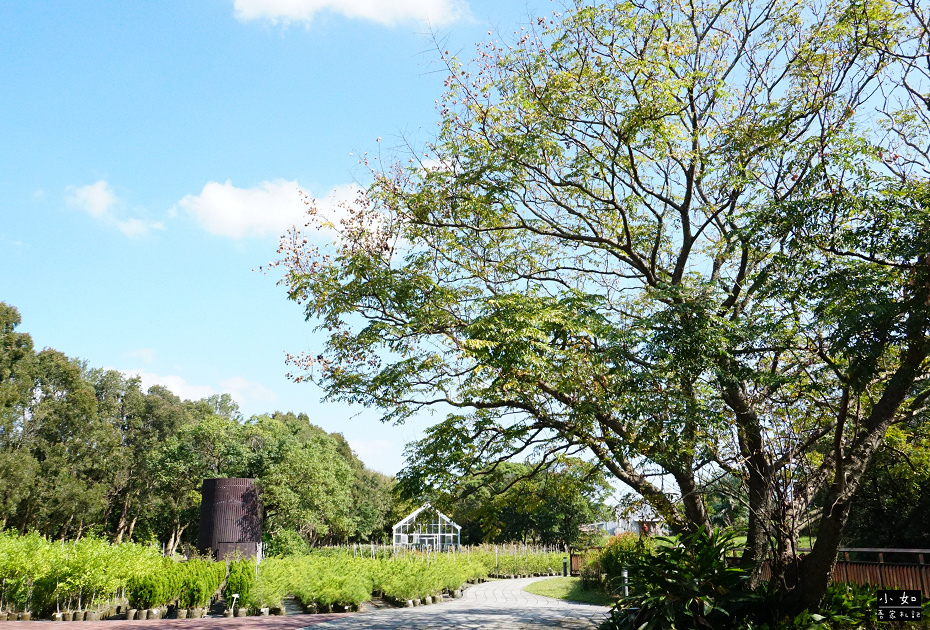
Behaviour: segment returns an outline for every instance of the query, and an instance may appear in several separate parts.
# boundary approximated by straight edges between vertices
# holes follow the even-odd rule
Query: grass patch
[[[534,582],[526,586],[524,590],[534,594],[560,599],[605,606],[611,606],[617,601],[600,590],[589,590],[582,588],[581,579],[577,577],[556,577]]]
[[[816,537],[806,536],[800,536],[798,542],[798,548],[802,550],[811,549],[816,541]],[[747,537],[744,535],[734,537],[733,541],[737,546],[741,547],[745,546]]]

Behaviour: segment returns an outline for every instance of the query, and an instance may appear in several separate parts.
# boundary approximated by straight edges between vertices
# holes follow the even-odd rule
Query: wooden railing
[[[920,590],[925,598],[930,598],[930,565],[925,563],[925,558],[930,558],[930,549],[849,548],[840,548],[841,557],[837,562],[833,575],[833,581],[860,584],[870,584],[879,588],[896,589]],[[874,556],[877,561],[850,560],[850,554],[866,554]],[[893,562],[885,562],[889,554],[899,561]]]
[[[832,581],[862,585],[869,584],[882,589],[921,590],[924,599],[930,599],[930,565],[924,560],[930,560],[930,549],[864,548],[839,548],[840,557],[834,569]],[[574,576],[580,574],[584,559],[583,552],[572,552],[571,557],[571,571]],[[767,560],[762,569],[762,578],[766,580],[772,577]],[[874,560],[851,559],[851,556],[864,556],[872,556]],[[811,551],[801,549],[801,554]],[[889,555],[893,561],[885,561]]]
[[[839,555],[831,581],[861,585],[869,584],[878,588],[916,590],[920,590],[925,598],[930,598],[930,566],[925,562],[925,558],[930,558],[930,549],[868,548],[839,548]],[[772,576],[767,560],[762,567],[762,579],[767,580]],[[874,559],[851,559],[851,554],[860,555],[871,555]],[[894,561],[886,563],[886,556],[891,556]],[[800,549],[800,555],[812,550]]]

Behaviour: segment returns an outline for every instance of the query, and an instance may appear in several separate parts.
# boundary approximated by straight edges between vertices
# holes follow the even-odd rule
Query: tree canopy
[[[65,539],[95,532],[115,539],[163,543],[169,556],[182,543],[196,541],[202,480],[213,477],[255,477],[262,486],[266,533],[271,537],[299,535],[304,545],[383,538],[393,503],[394,478],[366,469],[340,434],[328,434],[305,414],[277,413],[243,419],[235,401],[226,393],[195,401],[183,401],[161,385],[142,391],[140,381],[112,370],[93,369],[50,348],[36,352],[29,334],[17,331],[21,317],[15,308],[0,301],[0,527]]]
[[[322,250],[297,229],[281,240],[286,286],[327,337],[322,352],[292,357],[296,379],[314,378],[331,398],[382,408],[385,421],[400,421],[428,407],[451,410],[413,453],[408,472],[430,488],[453,488],[461,477],[519,457],[542,463],[564,455],[585,453],[640,495],[678,532],[708,525],[707,488],[734,487],[747,512],[745,566],[756,567],[771,553],[774,585],[789,609],[814,608],[826,588],[854,494],[890,426],[906,431],[927,421],[930,307],[927,19],[919,5],[886,1],[784,3],[777,0],[631,1],[573,5],[516,34],[511,42],[487,42],[471,65],[443,54],[450,71],[439,107],[440,128],[432,143],[403,162],[374,167],[375,183],[348,209],[337,241]],[[797,555],[797,534],[808,526],[819,536],[811,555]],[[311,220],[332,225],[311,206]]]
[[[582,526],[606,519],[611,513],[606,503],[613,490],[599,467],[576,458],[562,458],[539,471],[524,463],[505,462],[492,471],[480,470],[459,482],[454,492],[434,496],[425,488],[418,487],[419,477],[408,473],[400,480],[400,489],[406,496],[425,496],[462,526],[462,544],[518,542],[561,546],[566,549],[585,542]]]

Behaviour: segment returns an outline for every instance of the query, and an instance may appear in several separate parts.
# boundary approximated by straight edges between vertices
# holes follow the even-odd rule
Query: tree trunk
[[[66,522],[62,527],[60,531],[61,531],[60,539],[63,541],[65,540],[71,524],[74,515],[72,513],[68,518]]]
[[[108,531],[107,523],[111,512],[113,507],[113,494],[108,491],[105,506],[102,512],[101,521],[100,520],[101,531]]]
[[[166,557],[171,557],[172,554],[171,551],[172,548],[175,543],[176,528],[173,527],[168,541],[165,547],[165,550],[163,554]]]
[[[173,557],[174,554],[179,544],[181,536],[188,525],[181,525],[177,520],[171,536],[171,540],[166,549],[166,557]]]
[[[755,411],[750,405],[744,383],[724,383],[723,392],[724,400],[736,416],[737,436],[741,455],[746,461],[746,466],[749,510],[746,545],[740,563],[746,569],[752,572],[751,584],[754,588],[761,583],[762,566],[768,549],[768,526],[772,513],[771,480],[771,466],[766,455],[759,419]]]
[[[672,471],[672,475],[678,485],[681,492],[682,501],[686,518],[689,526],[695,529],[703,527],[705,530],[709,530],[710,526],[706,509],[703,498],[698,491],[693,475],[690,471]]]
[[[844,457],[840,446],[831,455],[836,458],[834,465],[834,480],[827,493],[824,510],[819,523],[817,540],[811,553],[800,562],[797,587],[788,592],[784,600],[786,613],[793,616],[805,609],[813,611],[817,609],[829,585],[853,497],[864,472],[881,445],[886,432],[897,417],[928,355],[930,340],[927,335],[928,319],[926,307],[930,290],[930,269],[923,272],[907,322],[908,344],[893,375],[889,378],[880,398],[874,405],[862,425],[864,431],[852,442]]]
[[[34,509],[34,499],[30,498],[26,503],[26,509],[24,514],[23,519],[20,524],[20,534],[25,535],[29,529],[29,525],[31,520]]]
[[[128,492],[124,501],[122,510],[118,521],[115,540],[117,544],[121,543],[128,524],[127,518],[128,514],[129,506],[131,500],[131,496]]]
[[[807,506],[807,501],[788,501],[787,496],[776,497],[774,502],[778,507],[778,513],[773,509],[772,519],[774,544],[775,545],[770,562],[771,577],[770,584],[776,590],[780,592],[787,592],[796,587],[799,577],[799,561],[797,543],[799,532],[797,521],[797,514]]]
[[[130,523],[127,535],[127,541],[131,541],[132,539],[134,528],[138,519],[138,515],[134,515]]]

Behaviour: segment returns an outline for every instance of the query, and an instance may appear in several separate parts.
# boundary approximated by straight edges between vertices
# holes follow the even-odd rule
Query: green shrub
[[[625,533],[610,538],[600,553],[598,561],[608,584],[619,585],[623,568],[628,567],[653,553],[656,547],[654,539],[649,537],[640,537],[631,533]]]
[[[481,565],[484,569],[480,574],[472,577],[485,577],[489,574],[515,575],[537,573],[546,573],[550,571],[560,571],[565,554],[556,552],[543,552],[528,546],[518,545],[482,545],[481,547],[461,553],[464,559]]]
[[[771,623],[772,630],[837,630],[841,629],[872,630],[896,626],[884,622],[880,623],[875,618],[876,587],[869,585],[858,585],[843,583],[833,583],[828,587],[818,612],[803,611],[792,619],[783,619]],[[930,612],[930,600],[923,603],[923,615],[925,619]],[[910,627],[910,622],[900,622]]]
[[[227,567],[225,562],[214,562],[207,560],[193,559],[183,563],[183,576],[178,601],[180,606],[186,608],[203,607],[209,604],[211,598],[226,576]]]
[[[268,606],[280,606],[283,602],[283,598],[293,590],[291,576],[292,564],[291,559],[270,558],[265,560],[260,564],[257,578],[250,591],[249,596],[243,603],[251,608],[257,609]]]
[[[302,559],[297,575],[293,579],[293,594],[305,604],[315,604],[319,606],[331,606],[335,604],[346,606],[355,606],[370,599],[373,585],[372,570],[381,561],[348,556],[338,557],[313,554]]]
[[[162,595],[164,591],[163,583],[164,579],[162,575],[157,573],[138,576],[132,579],[129,584],[127,590],[127,595],[130,607],[138,609],[147,609],[155,607],[162,603]]]
[[[279,530],[267,538],[264,542],[263,549],[267,557],[278,557],[301,556],[310,553],[310,547],[306,541],[295,531],[291,530]]]
[[[0,532],[0,599],[6,607],[45,616],[56,609],[91,608],[120,603],[124,594],[132,607],[143,609],[175,603],[183,607],[206,606],[229,574],[223,593],[229,601],[236,592],[242,605],[254,608],[280,605],[285,596],[294,595],[306,604],[353,606],[369,599],[374,589],[401,600],[425,597],[460,588],[466,581],[484,577],[493,572],[517,574],[551,571],[560,568],[562,555],[517,545],[485,546],[450,553],[402,552],[381,548],[374,558],[340,547],[263,560],[257,573],[254,561],[218,562],[195,558],[183,563],[163,558],[155,547],[127,543],[116,545],[90,536],[75,542],[52,543],[35,534],[23,536],[10,532]]]
[[[702,528],[692,534],[682,537],[679,545],[659,546],[652,555],[641,554],[632,558],[629,565],[630,595],[620,600],[603,627],[618,630],[671,630],[677,628],[705,628],[724,629],[734,627],[738,620],[745,620],[754,605],[762,601],[763,596],[748,589],[749,573],[741,568],[727,566],[726,553],[734,547],[733,536],[716,529],[710,533]]]
[[[855,627],[861,627],[872,620],[875,615],[875,603],[877,599],[876,588],[869,586],[862,586],[844,583],[833,583],[828,588],[821,606],[821,611],[836,620],[851,624]]]
[[[602,566],[600,560],[600,553],[596,550],[589,550],[583,554],[580,572],[582,589],[595,589],[603,587],[605,584]]]
[[[239,601],[245,604],[250,601],[251,591],[256,579],[255,562],[251,560],[239,560],[230,563],[229,572],[223,593],[226,600],[231,604],[234,594],[239,594]]]

